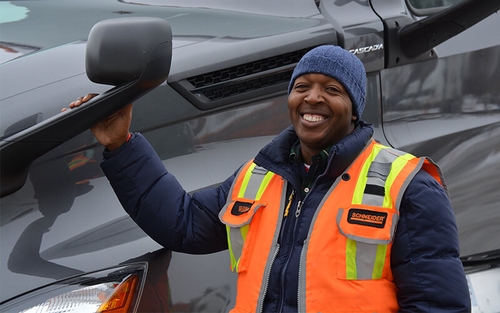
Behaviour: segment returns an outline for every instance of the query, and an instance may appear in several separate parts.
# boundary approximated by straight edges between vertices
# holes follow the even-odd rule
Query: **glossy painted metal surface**
[[[498,78],[500,67],[498,56],[500,52],[500,46],[484,49],[390,69],[383,71],[381,77],[382,83],[384,132],[389,143],[418,155],[428,155],[441,166],[447,180],[452,203],[455,210],[458,223],[462,255],[468,255],[499,248],[496,234],[500,233],[500,216],[497,211],[500,206],[499,182],[497,173],[500,173],[500,84]]]
[[[229,271],[229,260],[226,252],[200,256],[163,252],[161,247],[144,234],[124,212],[99,167],[102,151],[89,132],[85,132],[38,159],[31,168],[26,185],[19,191],[1,199],[0,238],[0,302],[31,290],[73,276],[133,262],[147,262],[149,266],[143,288],[154,292],[144,292],[139,311],[227,311],[234,297],[236,276]],[[3,137],[54,115],[78,96],[90,92],[104,92],[108,87],[90,83],[86,77],[84,67],[85,40],[89,30],[97,21],[123,14],[133,14],[164,17],[171,23],[174,37],[173,77],[181,77],[211,67],[216,68],[271,54],[279,43],[294,45],[296,39],[318,31],[328,35],[327,29],[333,28],[319,18],[301,18],[262,14],[262,5],[250,13],[206,9],[134,5],[111,1],[90,2],[26,1],[22,4],[30,14],[2,26],[0,41],[18,45],[33,46],[38,52],[26,57],[13,59],[1,66],[1,124]],[[167,85],[163,85],[136,103],[132,129],[144,133],[157,149],[160,156],[189,192],[219,183],[288,124],[284,95],[245,107],[209,114],[197,110]],[[228,149],[240,152],[221,166],[217,167],[222,153]],[[261,122],[243,128],[242,120],[259,118]],[[61,19],[42,19],[50,12],[59,12]],[[37,32],[27,33],[18,30],[37,27]],[[305,13],[303,1],[294,11]],[[11,2],[13,6],[21,7],[21,3]],[[238,54],[226,52],[241,49]],[[276,115],[268,114],[270,110],[276,111]],[[195,62],[205,62],[205,67]],[[302,45],[310,44],[306,39]]]
[[[90,83],[85,75],[83,54],[88,31],[99,20],[118,16],[143,15],[166,18],[172,26],[174,47],[170,83],[176,83],[190,76],[261,59],[325,42],[337,43],[354,50],[385,43],[384,24],[378,16],[413,18],[407,11],[393,9],[405,7],[404,1],[392,0],[393,6],[371,5],[364,1],[321,2],[318,9],[313,1],[287,1],[286,10],[249,3],[238,13],[233,3],[229,9],[222,0],[214,2],[214,9],[178,6],[179,1],[172,1],[173,6],[165,6],[165,1],[145,0],[141,4],[110,0],[47,1],[0,2],[3,7],[8,3],[16,11],[11,22],[1,24],[0,40],[4,54],[15,56],[37,50],[41,52],[2,64],[0,69],[1,137],[52,116],[77,97],[88,92],[102,92],[109,87]],[[89,132],[85,132],[38,159],[31,169],[28,182],[21,190],[0,200],[0,302],[20,294],[71,276],[136,262],[149,264],[139,311],[223,312],[231,308],[235,293],[235,275],[229,271],[229,257],[225,251],[209,255],[188,255],[164,250],[141,231],[125,213],[99,167],[102,149]],[[488,19],[473,30],[485,34],[487,43],[471,45],[463,38],[436,48],[437,56],[424,61],[384,69],[386,55],[383,47],[359,54],[368,71],[368,104],[363,117],[375,125],[375,139],[419,155],[429,155],[443,167],[456,212],[463,255],[499,249],[495,234],[499,232],[499,217],[500,127],[499,60],[500,38],[491,32],[491,25],[498,25],[499,19]],[[219,184],[271,139],[289,124],[285,90],[268,96],[236,103],[223,108],[200,111],[168,84],[164,84],[136,102],[132,129],[143,133],[153,145],[166,166],[189,192]]]
[[[373,10],[369,1],[321,1],[319,8],[321,12],[328,20],[332,25],[336,26],[338,40],[340,45],[346,49],[357,55],[364,64],[367,72],[378,71],[384,68],[384,43],[384,25],[382,20],[378,17],[376,12]]]

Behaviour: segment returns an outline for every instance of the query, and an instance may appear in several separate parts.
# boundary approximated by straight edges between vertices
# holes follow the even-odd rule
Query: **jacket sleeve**
[[[230,177],[218,187],[204,189],[191,195],[186,192],[177,180],[165,167],[153,148],[141,134],[135,134],[131,140],[115,151],[105,152],[101,167],[107,177],[121,204],[134,221],[154,240],[168,249],[175,251],[195,254],[210,253],[227,249],[227,240],[225,227],[218,218],[218,214],[225,202],[234,177]]]
[[[410,183],[403,197],[400,210],[400,219],[396,233],[391,254],[393,275],[398,291],[398,300],[400,307],[400,312],[470,312],[470,298],[466,278],[462,264],[459,258],[459,245],[458,234],[455,217],[449,199],[441,185],[422,169]]]

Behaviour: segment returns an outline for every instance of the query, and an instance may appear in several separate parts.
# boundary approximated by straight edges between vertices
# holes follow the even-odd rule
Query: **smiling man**
[[[365,105],[366,77],[364,66],[356,56],[340,47],[327,45],[318,47],[307,53],[296,66],[289,85],[288,107],[292,124],[218,187],[203,189],[190,196],[168,171],[145,138],[139,133],[129,134],[132,105],[91,128],[98,141],[107,147],[101,166],[125,209],[139,226],[159,243],[171,250],[189,253],[211,253],[229,248],[232,270],[238,274],[235,312],[470,312],[470,301],[465,275],[460,261],[456,223],[440,170],[430,159],[417,157],[379,144],[372,139],[373,128],[361,119]],[[78,106],[93,96],[89,95],[72,103],[70,107]]]
[[[308,165],[310,162],[310,158],[324,149],[338,142],[352,132],[365,105],[365,89],[366,81],[364,68],[358,58],[344,58],[332,59],[333,53],[339,49],[332,46],[318,48],[305,56],[297,65],[292,76],[289,88],[288,106],[292,123],[301,143],[302,156]]]

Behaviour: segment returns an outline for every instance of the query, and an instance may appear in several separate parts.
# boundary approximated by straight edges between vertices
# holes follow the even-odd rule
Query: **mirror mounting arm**
[[[166,80],[170,70],[172,50],[172,39],[171,28],[165,20],[158,18],[133,17],[131,18],[119,18],[101,21],[94,26],[90,32],[87,45],[86,58],[87,77],[94,82],[116,86],[89,101],[79,108],[68,110],[28,128],[0,141],[0,198],[8,195],[18,190],[25,184],[31,164],[34,160],[68,140],[88,129],[97,122],[105,118],[154,89]]]
[[[410,58],[414,58],[432,49],[438,45],[455,36],[479,22],[500,9],[500,1],[496,0],[465,0],[423,20],[412,23],[401,28],[398,35],[399,43],[404,54]]]

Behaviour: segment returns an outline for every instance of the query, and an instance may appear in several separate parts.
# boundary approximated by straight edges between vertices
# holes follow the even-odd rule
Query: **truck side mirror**
[[[95,83],[105,84],[117,86],[132,82],[140,82],[136,87],[150,90],[163,82],[167,78],[170,68],[172,44],[170,26],[165,20],[158,18],[132,17],[134,18],[120,18],[101,21],[92,28],[89,34],[86,51],[86,70],[88,78]]]
[[[130,18],[119,18],[101,21],[92,28],[89,34],[86,50],[86,69],[88,78],[93,82],[115,86],[79,108],[68,110],[17,133],[5,138],[0,141],[0,197],[13,193],[19,189],[25,184],[31,163],[37,158],[77,135],[88,129],[94,124],[151,91],[167,79],[170,69],[172,50],[172,39],[171,28],[165,20],[159,18],[134,17]]]

